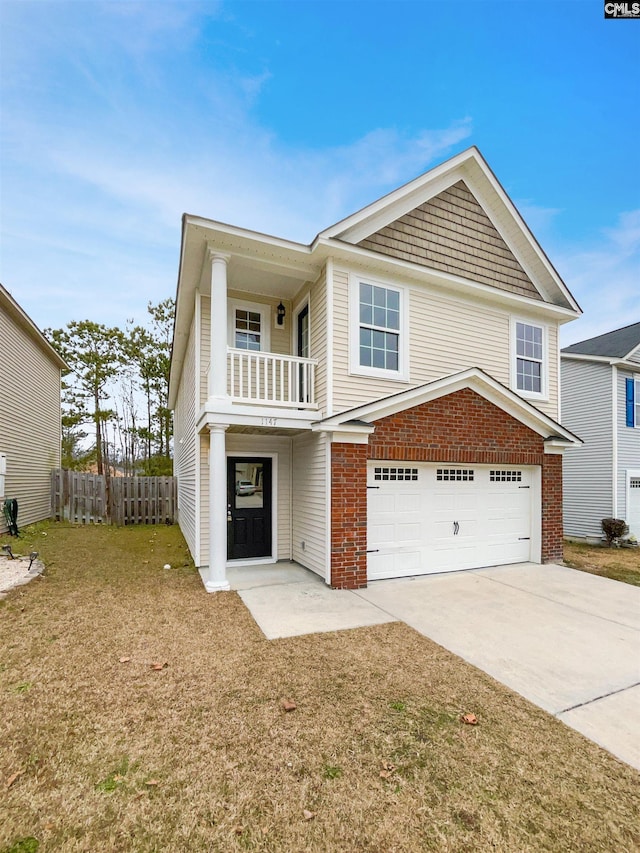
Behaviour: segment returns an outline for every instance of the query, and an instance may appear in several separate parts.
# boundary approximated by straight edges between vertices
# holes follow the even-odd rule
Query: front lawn
[[[206,594],[176,527],[89,528],[48,525],[26,532],[15,553],[37,549],[46,563],[45,576],[13,591],[0,604],[0,791],[0,851],[222,851],[397,851],[634,851],[640,849],[640,775],[550,716],[401,623],[267,642],[235,593]],[[461,722],[463,713],[477,716],[477,726]],[[297,706],[285,712],[284,699]]]
[[[581,543],[565,540],[564,545],[564,564],[570,567],[594,574],[635,585],[640,585],[640,547],[630,548],[610,548],[605,545]]]

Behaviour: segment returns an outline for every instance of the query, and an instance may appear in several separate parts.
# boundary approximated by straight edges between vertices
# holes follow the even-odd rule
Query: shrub
[[[612,518],[606,518],[601,520],[601,526],[607,540],[608,547],[611,547],[618,542],[618,540],[627,534],[629,530],[628,526],[624,520]]]

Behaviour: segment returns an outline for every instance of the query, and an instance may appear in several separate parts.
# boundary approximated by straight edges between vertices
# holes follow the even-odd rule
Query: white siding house
[[[581,442],[559,422],[558,328],[581,311],[476,148],[471,148],[320,233],[306,245],[195,216],[183,216],[169,402],[175,412],[180,524],[209,591],[228,589],[226,567],[295,560],[338,588],[366,585],[373,530],[404,530],[396,515],[381,519],[378,507],[414,502],[451,508],[441,525],[417,525],[415,543],[402,542],[403,533],[392,536],[389,563],[371,557],[371,580],[410,563],[416,573],[465,567],[472,560],[561,560],[561,465],[563,452]],[[517,503],[521,510],[506,525],[500,513]],[[471,507],[462,522],[457,510],[461,500]],[[386,499],[367,500],[375,489]]]
[[[640,540],[640,322],[564,348],[561,353],[562,419],[564,424],[577,432],[585,443],[578,453],[566,455],[564,463],[564,525],[566,535],[579,538],[602,539],[601,520],[608,517],[625,519],[630,528],[630,533]]]
[[[52,469],[61,466],[61,373],[66,365],[35,325],[6,289],[0,284],[0,511],[5,499],[16,499],[18,503],[18,527],[49,517],[51,512],[50,487]],[[0,533],[7,530],[4,514],[0,512]]]

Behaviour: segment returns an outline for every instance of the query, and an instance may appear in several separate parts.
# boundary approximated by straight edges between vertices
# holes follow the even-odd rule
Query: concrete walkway
[[[232,569],[228,576],[266,636],[271,638],[365,626],[400,620],[484,671],[580,732],[640,771],[640,588],[555,565],[523,564],[373,583],[366,589],[353,592],[330,590],[321,579],[297,565]]]

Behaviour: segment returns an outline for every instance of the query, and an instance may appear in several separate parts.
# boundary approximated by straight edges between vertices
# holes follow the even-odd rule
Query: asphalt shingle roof
[[[640,344],[640,322],[570,345],[562,349],[562,353],[572,353],[617,358],[624,358],[636,347]]]

